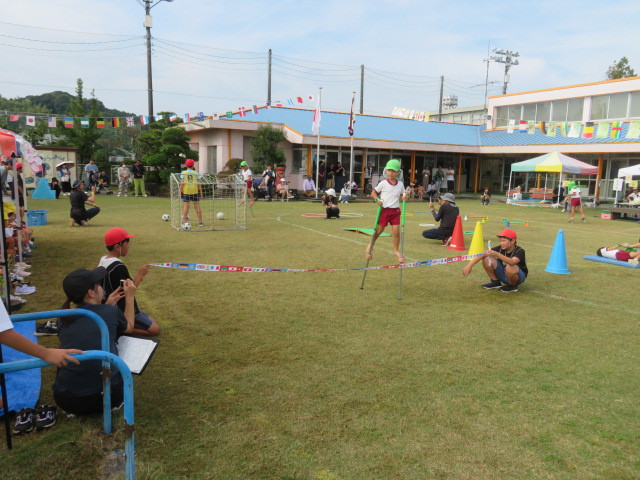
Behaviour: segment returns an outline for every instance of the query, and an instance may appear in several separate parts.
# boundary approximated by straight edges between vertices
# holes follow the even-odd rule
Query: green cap
[[[397,171],[401,170],[401,162],[396,159],[392,159],[387,162],[387,163],[385,167],[385,170],[390,170]]]
[[[246,161],[242,161],[240,164],[241,167],[247,166],[247,165]]]

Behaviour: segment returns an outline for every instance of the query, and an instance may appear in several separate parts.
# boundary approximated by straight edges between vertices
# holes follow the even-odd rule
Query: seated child
[[[491,197],[488,187],[485,187],[480,197],[482,206],[483,205],[489,205]]]
[[[432,197],[435,196],[437,192],[437,188],[436,187],[435,182],[432,181],[428,186],[427,189],[426,194],[428,197]]]

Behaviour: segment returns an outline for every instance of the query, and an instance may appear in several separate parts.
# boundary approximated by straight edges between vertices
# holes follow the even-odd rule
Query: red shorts
[[[618,250],[620,251],[616,251],[616,260],[623,261],[627,261],[631,258],[630,256],[630,252],[629,252],[625,250]]]
[[[399,225],[401,217],[401,212],[400,208],[383,208],[380,217],[378,225],[380,226],[393,225]]]
[[[579,198],[571,198],[570,201],[570,206],[576,207],[581,205],[581,199]]]
[[[251,189],[253,185],[253,180],[250,180],[245,182],[247,186],[248,189]]]

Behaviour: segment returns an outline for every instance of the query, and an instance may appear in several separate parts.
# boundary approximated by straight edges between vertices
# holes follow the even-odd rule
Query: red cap
[[[105,246],[112,246],[117,244],[123,241],[123,240],[135,237],[135,235],[131,235],[125,230],[121,228],[112,228],[106,232],[105,237]]]
[[[23,168],[23,166],[22,162],[17,162],[16,164],[16,168]]]
[[[503,237],[508,238],[514,240],[516,240],[517,236],[515,231],[511,229],[504,229],[504,230],[500,232],[497,236],[498,237]]]
[[[186,167],[193,167],[195,162],[194,161],[193,159],[187,159],[185,162]]]

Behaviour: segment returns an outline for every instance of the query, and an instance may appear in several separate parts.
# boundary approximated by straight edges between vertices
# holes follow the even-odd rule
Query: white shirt
[[[388,179],[384,179],[374,188],[379,195],[379,197],[383,202],[383,208],[399,208],[399,200],[404,192],[404,185],[400,180],[393,186]]]
[[[241,172],[242,177],[245,182],[250,180],[252,176],[252,173],[250,169],[248,167],[246,170],[242,169]]]
[[[570,195],[574,198],[581,198],[581,192],[580,188],[576,187],[570,191]]]
[[[306,191],[315,191],[315,184],[313,180],[305,179],[303,183],[303,190]]]
[[[455,179],[455,172],[453,169],[449,169],[446,173],[446,180],[449,181],[454,181]]]
[[[3,332],[8,330],[13,329],[13,325],[11,321],[7,311],[3,304],[0,304],[0,332]]]

